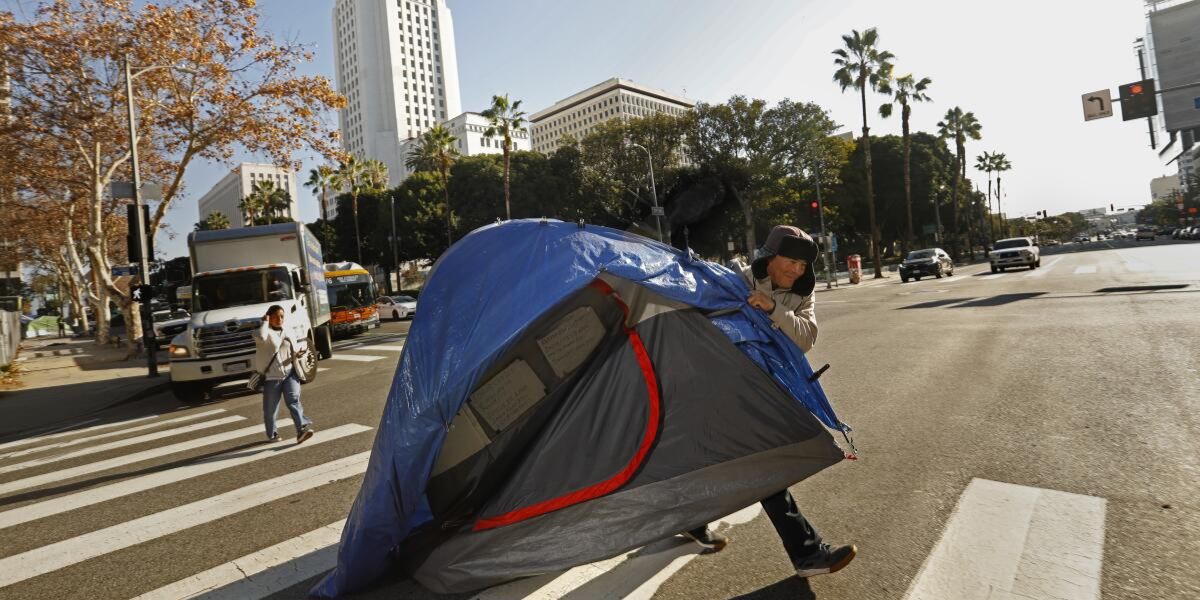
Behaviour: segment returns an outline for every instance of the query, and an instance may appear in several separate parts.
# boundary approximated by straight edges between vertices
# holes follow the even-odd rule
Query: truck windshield
[[[293,299],[293,291],[288,271],[284,267],[249,271],[239,271],[199,276],[194,278],[192,288],[192,312],[213,310]]]

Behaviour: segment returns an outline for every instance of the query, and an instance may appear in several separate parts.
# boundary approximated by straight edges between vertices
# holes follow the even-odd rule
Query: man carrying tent
[[[818,331],[815,316],[815,273],[808,268],[818,255],[818,248],[810,236],[798,228],[779,224],[771,232],[758,258],[749,266],[737,264],[737,269],[752,291],[747,300],[749,305],[768,314],[774,324],[806,353],[815,345]],[[824,543],[809,521],[800,513],[789,491],[785,489],[762,500],[761,503],[779,536],[799,577],[805,577],[836,572],[850,563],[856,555],[856,547],[852,545],[833,546]],[[726,538],[701,526],[685,534],[705,548],[719,551],[728,543]]]

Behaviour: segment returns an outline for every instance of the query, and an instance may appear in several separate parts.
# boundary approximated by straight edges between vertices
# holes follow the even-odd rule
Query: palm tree
[[[271,180],[260,180],[253,183],[251,194],[242,200],[241,206],[251,225],[262,225],[289,221],[287,214],[290,207],[290,195],[284,190],[276,186],[275,182]]]
[[[895,86],[890,90],[893,95],[892,100],[880,107],[879,111],[881,116],[885,118],[890,117],[894,103],[901,105],[903,152],[903,173],[906,205],[907,225],[907,235],[902,254],[907,252],[909,244],[915,240],[913,227],[912,208],[910,158],[911,144],[910,129],[911,103],[929,101],[930,97],[925,92],[932,81],[928,78],[922,78],[918,82],[911,73],[895,79]]]
[[[854,29],[850,35],[841,36],[846,47],[832,51],[836,56],[834,63],[838,67],[833,79],[840,85],[842,92],[851,87],[860,92],[863,122],[862,137],[864,149],[871,248],[876,278],[883,278],[879,251],[880,239],[876,224],[872,174],[871,157],[866,95],[867,90],[878,91],[882,88],[887,89],[892,76],[894,56],[889,52],[879,50],[876,46],[878,35],[874,27],[861,33]]]
[[[1003,216],[1001,201],[1001,174],[1006,171],[1012,168],[1011,162],[1007,159],[1006,154],[1002,153],[993,154],[993,161],[992,170],[996,172],[996,188],[997,212]],[[1003,235],[1007,236],[1010,235],[1006,220],[1002,220],[1004,227]]]
[[[307,181],[304,185],[312,189],[314,193],[319,196],[321,209],[320,218],[326,220],[328,213],[327,191],[332,184],[334,169],[327,165],[321,165],[314,169],[310,169],[309,177]]]
[[[334,173],[332,180],[335,188],[349,192],[352,200],[352,213],[355,235],[355,244],[357,251],[358,263],[362,264],[362,248],[358,218],[358,196],[365,188],[365,166],[363,162],[358,160],[355,156],[351,155],[346,161],[342,162]]]
[[[989,231],[989,235],[993,243],[995,238],[994,231],[994,225],[992,215],[992,179],[991,174],[993,171],[994,159],[994,155],[986,151],[976,157],[975,169],[987,173],[988,179],[987,197],[988,197]]]
[[[976,140],[981,139],[981,126],[972,112],[965,112],[958,106],[948,110],[942,121],[937,124],[939,131],[939,136],[945,139],[954,138],[956,150],[956,161],[954,169],[955,176],[952,183],[952,197],[953,207],[952,214],[954,238],[954,242],[951,248],[953,257],[957,259],[959,255],[960,236],[958,211],[959,207],[959,195],[960,183],[965,180],[966,158],[965,144],[967,137]]]
[[[447,236],[447,248],[452,242],[452,225],[448,189],[448,181],[450,168],[460,154],[454,145],[457,140],[449,131],[439,124],[426,131],[420,138],[420,143],[414,147],[406,160],[406,166],[412,170],[421,170],[431,166],[439,172],[443,189],[446,218]],[[506,167],[506,183],[507,181],[507,165]]]
[[[199,231],[229,229],[231,225],[229,218],[219,211],[214,211],[207,216],[204,220],[197,223],[195,229]]]
[[[369,159],[363,162],[363,176],[365,189],[370,191],[377,192],[386,190],[389,179],[389,170],[386,164],[379,160],[375,159]]]
[[[491,107],[483,112],[483,116],[489,119],[490,126],[485,132],[485,136],[489,138],[500,136],[503,140],[504,187],[506,219],[511,221],[510,174],[510,157],[513,133],[524,131],[524,118],[526,113],[519,110],[521,100],[511,101],[506,93],[502,96],[493,96]]]

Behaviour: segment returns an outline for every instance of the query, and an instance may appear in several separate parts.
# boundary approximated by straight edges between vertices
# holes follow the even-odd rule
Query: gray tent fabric
[[[409,559],[414,578],[436,593],[468,592],[518,578],[594,562],[677,533],[738,510],[842,460],[844,455],[819,421],[748,358],[699,311],[655,301],[653,293],[640,294],[629,307],[621,294],[634,296],[628,282],[610,281],[617,296],[592,287],[554,310],[493,369],[497,375],[523,360],[547,383],[544,396],[533,400],[509,430],[491,437],[491,443],[460,464],[457,485],[469,488],[474,499],[446,515],[449,505],[434,503],[436,536],[422,536],[425,551]],[[538,358],[530,345],[566,321],[576,333],[587,329],[579,309],[589,308],[605,332],[572,374],[563,377]],[[572,499],[629,468],[644,444],[650,444],[634,472],[613,491],[572,503]],[[527,515],[521,511],[557,502],[554,510]],[[627,320],[616,319],[609,302],[629,312]],[[649,422],[651,400],[657,400],[657,422]],[[553,350],[559,362],[574,351]],[[508,391],[519,386],[504,378]]]

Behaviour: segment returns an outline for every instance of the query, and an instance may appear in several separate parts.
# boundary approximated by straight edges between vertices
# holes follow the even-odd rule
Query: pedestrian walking
[[[256,365],[262,365],[264,422],[268,440],[272,442],[280,440],[276,426],[276,417],[281,396],[285,402],[297,431],[296,444],[301,443],[312,437],[314,431],[310,420],[304,415],[301,403],[301,387],[294,362],[303,357],[308,350],[296,341],[294,336],[283,327],[285,312],[281,305],[272,305],[264,316],[260,328],[253,333],[256,344]]]
[[[747,304],[768,314],[773,322],[803,351],[807,352],[815,345],[818,330],[815,315],[815,273],[809,268],[817,256],[818,248],[810,236],[795,226],[778,225],[772,230],[758,257],[749,266],[735,265],[751,290]],[[836,572],[850,563],[858,552],[854,545],[832,545],[825,543],[810,522],[802,515],[789,491],[785,489],[762,500],[761,504],[777,532],[798,576],[805,577]],[[718,552],[728,544],[728,538],[701,526],[684,534],[704,547]]]
[[[66,333],[66,325],[64,320],[61,315],[60,315],[57,321],[58,331],[58,337],[60,338],[65,337]]]

